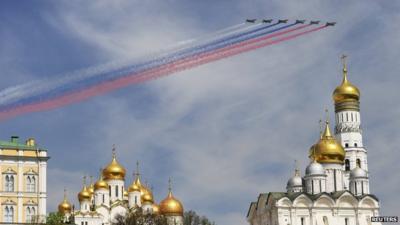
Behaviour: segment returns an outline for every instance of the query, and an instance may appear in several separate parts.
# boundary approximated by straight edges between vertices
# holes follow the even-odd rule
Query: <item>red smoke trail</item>
[[[96,86],[91,87],[87,89],[43,102],[34,103],[14,108],[7,111],[0,112],[0,120],[6,119],[12,117],[25,113],[49,110],[76,102],[119,88],[132,84],[139,83],[165,76],[214,61],[236,55],[242,53],[285,41],[295,38],[302,35],[320,30],[328,26],[321,26],[316,28],[308,30],[302,32],[268,41],[264,41],[271,38],[271,36],[275,37],[275,34],[260,38],[259,43],[254,41],[255,39],[246,42],[239,45],[232,45],[220,50],[202,54],[189,59],[182,59],[141,73],[123,77],[112,81],[106,82]],[[309,25],[303,25],[302,28],[307,27]],[[300,27],[294,29],[298,30],[301,29]]]

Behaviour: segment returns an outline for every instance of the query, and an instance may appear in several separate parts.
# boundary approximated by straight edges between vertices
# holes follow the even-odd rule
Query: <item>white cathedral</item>
[[[287,181],[286,192],[277,192],[261,193],[257,201],[251,203],[246,217],[250,225],[377,225],[382,223],[371,222],[371,216],[379,216],[379,199],[370,193],[367,157],[367,151],[363,145],[359,104],[360,94],[359,89],[348,81],[346,63],[343,61],[343,82],[333,91],[333,98],[335,105],[335,122],[334,137],[331,133],[328,120],[326,122],[325,129],[320,135],[319,139],[309,150],[310,164],[306,167],[304,176],[301,176],[300,171],[296,168],[293,176]]]
[[[124,167],[117,161],[114,149],[111,163],[100,173],[100,177],[98,181],[87,186],[85,180],[82,189],[78,194],[78,198],[80,205],[79,209],[75,210],[67,199],[65,192],[64,199],[58,206],[58,210],[64,217],[64,222],[69,223],[73,223],[77,225],[109,225],[115,222],[118,215],[124,216],[131,212],[141,208],[144,214],[160,215],[165,217],[169,225],[183,225],[183,214],[184,210],[182,204],[172,193],[170,181],[168,194],[165,199],[161,201],[159,205],[155,203],[152,191],[148,186],[142,183],[137,169],[135,178],[131,185],[126,190],[125,185],[125,177],[126,171]]]

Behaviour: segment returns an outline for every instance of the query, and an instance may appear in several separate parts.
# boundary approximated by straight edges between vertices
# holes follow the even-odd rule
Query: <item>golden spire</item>
[[[342,54],[341,58],[343,65],[343,74],[346,74],[347,76],[347,68],[346,61],[347,55]]]

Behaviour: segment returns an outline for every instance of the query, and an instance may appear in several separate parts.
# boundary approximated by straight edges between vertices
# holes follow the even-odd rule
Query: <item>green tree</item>
[[[50,212],[46,219],[46,225],[60,225],[64,224],[63,221],[64,217],[61,213],[57,212],[52,212],[51,214]]]
[[[195,212],[191,210],[186,212],[185,211],[184,216],[183,225],[215,225],[215,222],[211,222],[208,218],[204,216],[200,216],[195,213]]]
[[[165,217],[160,215],[156,215],[146,214],[143,213],[142,209],[138,209],[129,213],[125,216],[119,215],[116,216],[114,225],[168,225]]]

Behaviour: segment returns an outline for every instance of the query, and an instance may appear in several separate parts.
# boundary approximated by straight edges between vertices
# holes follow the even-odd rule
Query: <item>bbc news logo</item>
[[[398,222],[399,220],[398,221],[398,216],[374,216],[376,217],[371,217],[371,222]]]

